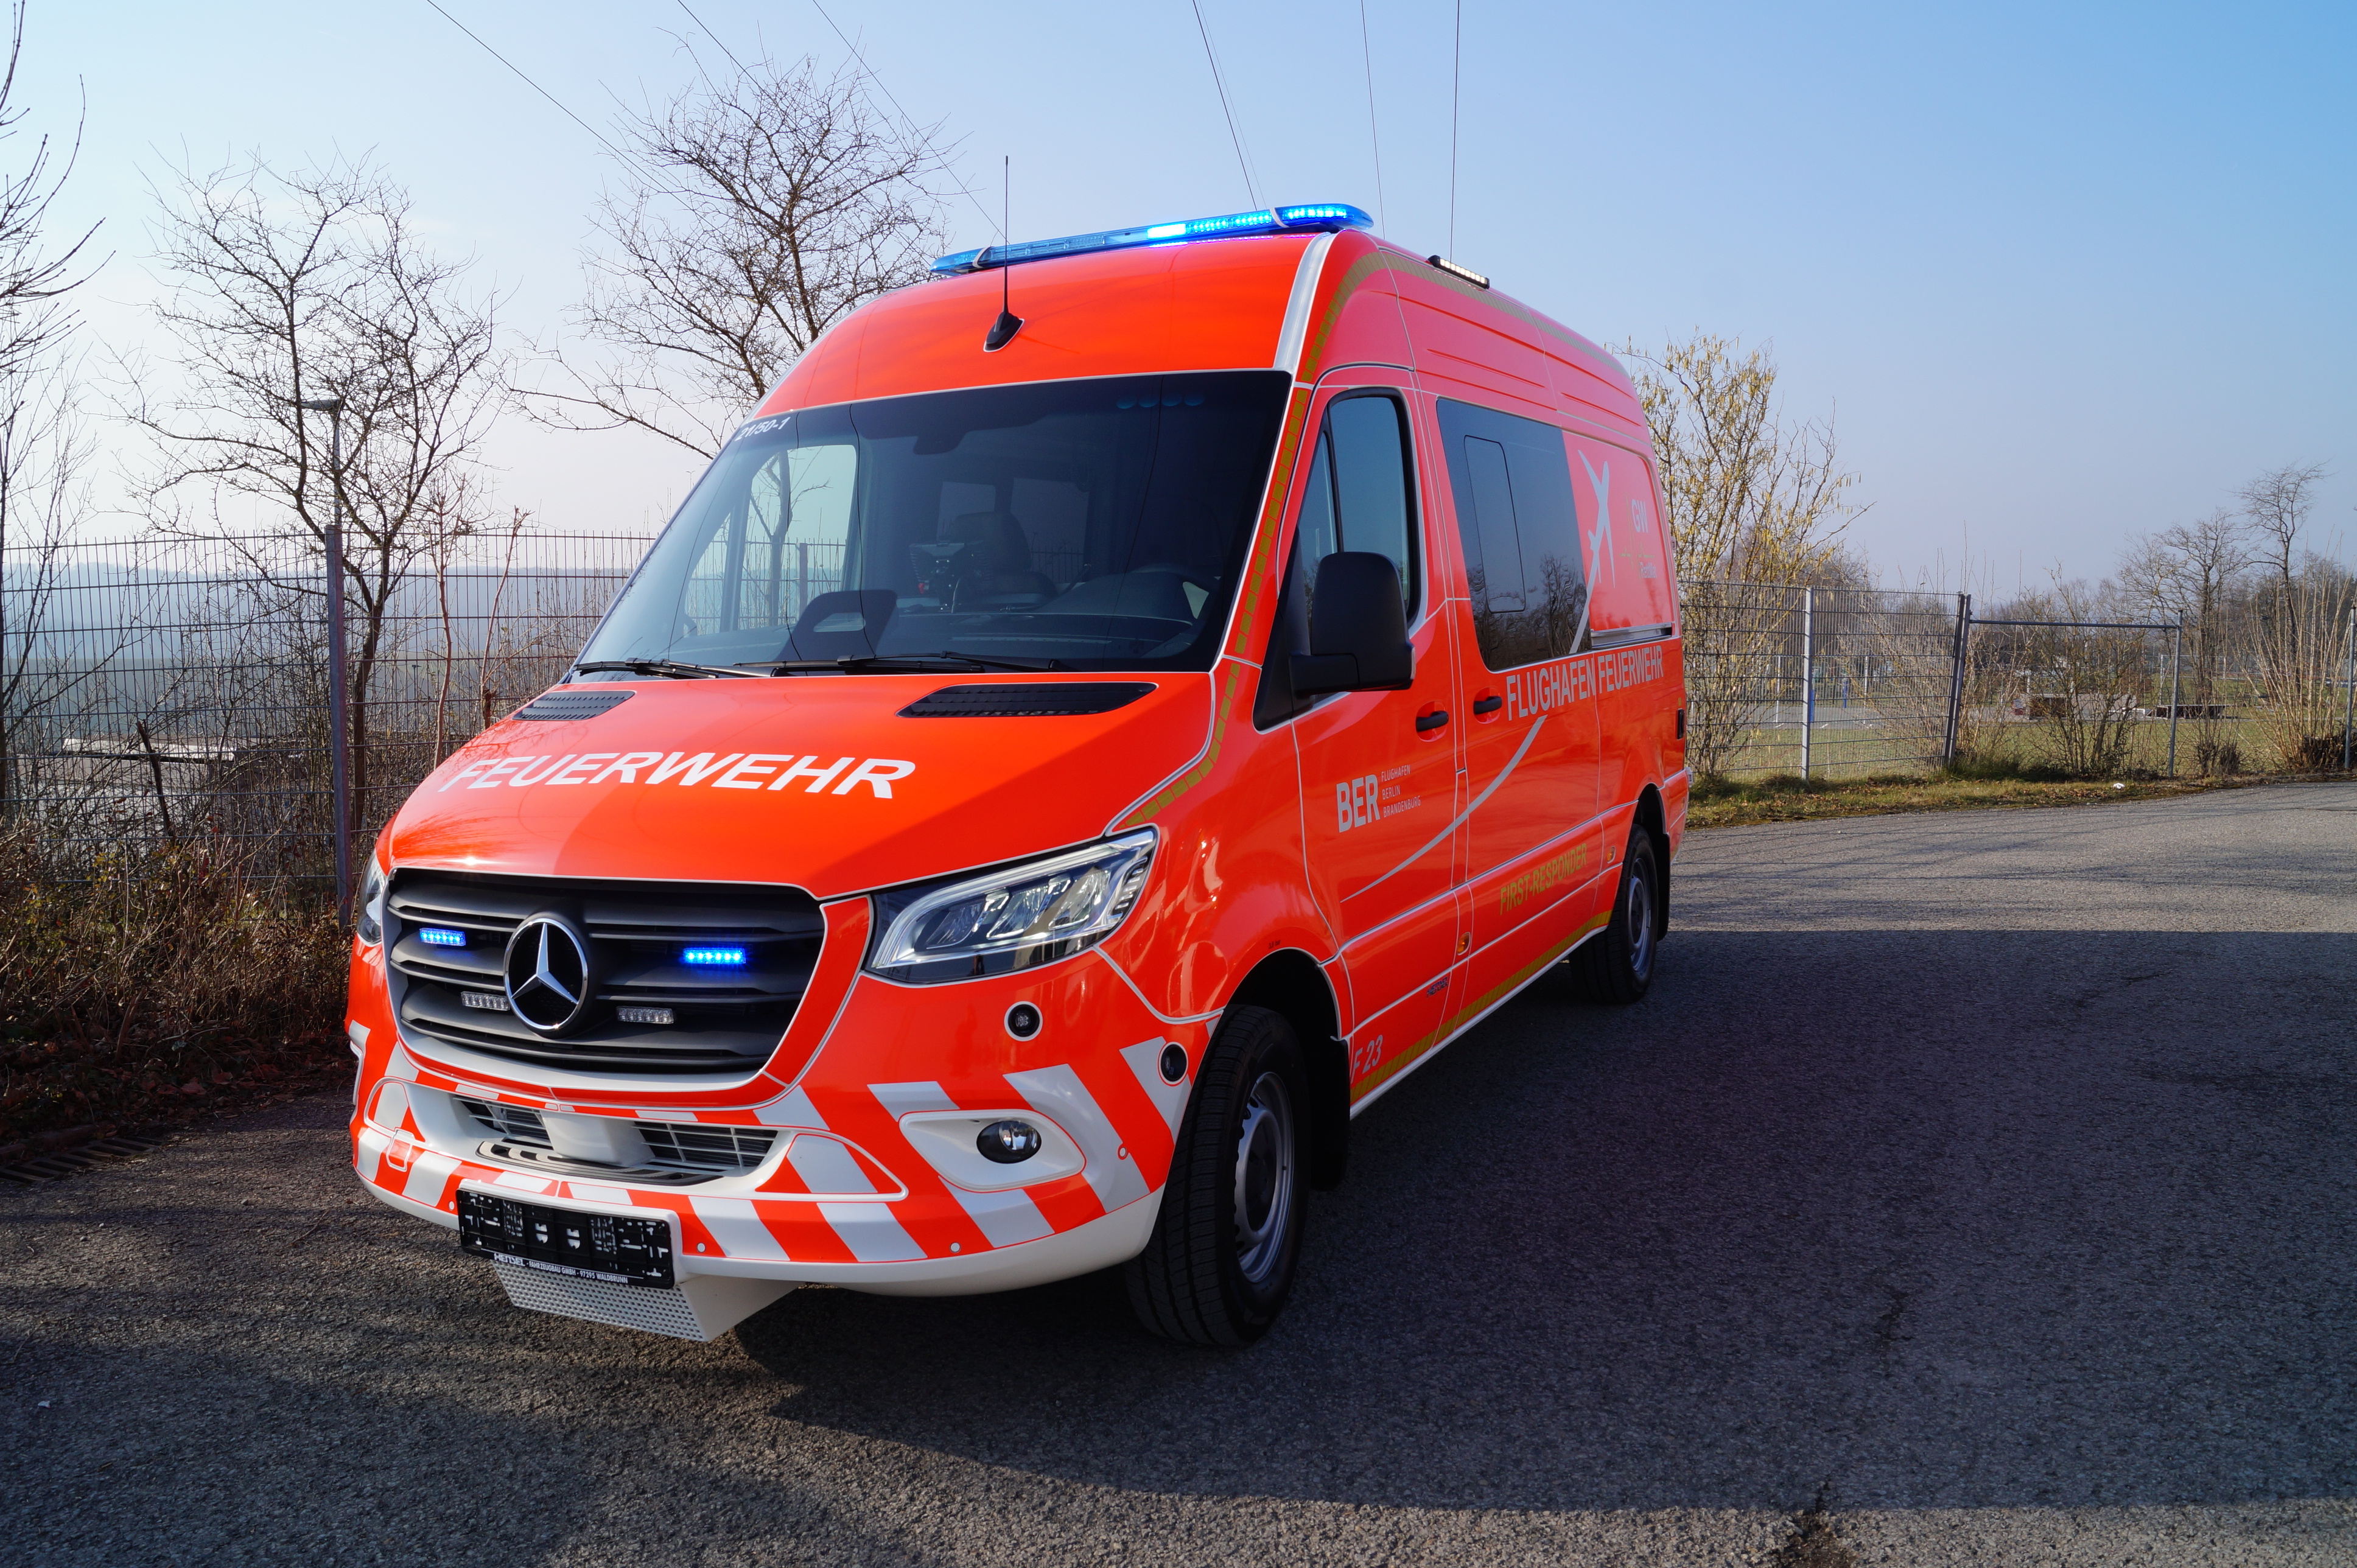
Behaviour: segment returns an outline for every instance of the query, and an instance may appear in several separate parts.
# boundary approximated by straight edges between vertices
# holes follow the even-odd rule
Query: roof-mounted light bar
[[[942,256],[931,264],[932,274],[951,275],[1042,259],[1207,239],[1292,232],[1329,231],[1345,228],[1372,229],[1373,220],[1367,212],[1346,203],[1316,203],[1287,206],[1040,241],[982,248]]]

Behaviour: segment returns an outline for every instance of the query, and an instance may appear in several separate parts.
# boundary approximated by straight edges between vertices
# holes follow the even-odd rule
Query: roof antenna
[[[1010,266],[1002,263],[1002,309],[986,336],[985,345],[985,352],[995,352],[1003,348],[1015,338],[1024,325],[1024,319],[1012,314],[1009,300]],[[1011,237],[1011,155],[1003,156],[1003,213],[1002,234]]]

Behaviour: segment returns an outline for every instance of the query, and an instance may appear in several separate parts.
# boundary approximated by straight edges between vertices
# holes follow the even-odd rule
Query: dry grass
[[[90,868],[79,880],[45,875],[33,844],[0,836],[0,1148],[73,1128],[109,1123],[126,1128],[177,1124],[205,1106],[328,1082],[350,1069],[339,1028],[347,976],[347,940],[324,905],[254,885],[235,861],[200,849],[171,848]]]
[[[1781,774],[1759,779],[1698,781],[1690,800],[1687,825],[1699,828],[1867,815],[1980,809],[2093,805],[2114,801],[2172,797],[2271,782],[2266,778],[2092,780],[1883,774],[1864,779],[1832,781]]]

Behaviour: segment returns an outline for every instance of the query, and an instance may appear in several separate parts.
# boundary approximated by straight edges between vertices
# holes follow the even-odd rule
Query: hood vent
[[[940,689],[899,710],[899,716],[918,718],[952,717],[1083,715],[1105,713],[1128,705],[1156,689],[1153,682],[973,683]]]
[[[537,722],[567,722],[599,716],[630,699],[635,693],[631,692],[577,692],[559,690],[546,693],[527,703],[510,716],[514,719]]]

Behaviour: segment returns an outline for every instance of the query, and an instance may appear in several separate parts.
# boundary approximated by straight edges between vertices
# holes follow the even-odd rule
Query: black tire
[[[1232,1347],[1251,1343],[1270,1328],[1289,1295],[1299,1251],[1308,1181],[1308,1084],[1298,1041],[1284,1016],[1259,1007],[1237,1005],[1227,1010],[1202,1064],[1177,1143],[1157,1222],[1146,1250],[1125,1268],[1132,1305],[1142,1325],[1158,1335],[1185,1343]]]
[[[1663,886],[1659,857],[1652,833],[1641,826],[1632,830],[1607,927],[1574,951],[1567,961],[1580,993],[1590,1001],[1615,1004],[1634,1004],[1648,993],[1655,970],[1664,911]]]

